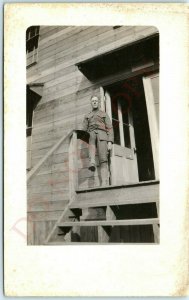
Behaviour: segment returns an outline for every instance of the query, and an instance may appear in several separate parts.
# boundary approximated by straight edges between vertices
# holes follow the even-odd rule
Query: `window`
[[[114,143],[123,147],[131,148],[130,131],[130,123],[131,119],[129,103],[129,99],[125,93],[124,95],[122,88],[120,84],[116,84],[106,88],[106,92],[109,93],[109,94],[111,101],[112,118],[112,122],[114,133]]]
[[[34,84],[32,85],[27,85],[26,90],[27,97],[26,100],[26,129],[27,147],[27,170],[28,172],[31,168],[31,154],[32,136],[33,118],[34,111],[37,105],[41,98],[41,96],[38,91],[39,88],[42,88],[42,84]]]
[[[39,34],[39,30],[40,26],[32,26],[28,28],[26,32],[26,46],[27,64],[27,68],[37,63],[38,59],[38,48]]]

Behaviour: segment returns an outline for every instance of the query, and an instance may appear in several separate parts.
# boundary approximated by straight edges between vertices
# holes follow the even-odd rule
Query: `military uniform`
[[[90,166],[95,164],[95,159],[96,147],[97,147],[100,165],[104,163],[108,164],[107,163],[108,159],[108,152],[107,143],[109,142],[113,143],[114,139],[113,129],[109,116],[104,112],[100,110],[94,110],[86,115],[85,115],[83,123],[83,130],[87,131],[90,135],[89,142],[89,154]]]

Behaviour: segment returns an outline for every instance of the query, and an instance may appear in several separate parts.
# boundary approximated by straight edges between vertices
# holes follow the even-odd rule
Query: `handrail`
[[[66,218],[68,217],[70,211],[69,206],[76,198],[76,191],[78,184],[77,169],[77,132],[78,131],[74,130],[72,132],[71,130],[70,136],[72,133],[72,138],[70,139],[68,155],[69,159],[69,201],[65,208],[64,209],[61,215],[49,233],[45,241],[45,244],[49,244],[48,243],[56,232],[57,226],[58,223],[62,221]]]
[[[65,135],[59,139],[59,140],[47,153],[31,170],[27,175],[27,182],[29,182],[29,181],[38,170],[44,162],[48,159],[50,155],[52,155],[55,150],[59,147],[62,142],[70,136],[72,135],[75,130],[72,130],[70,131]]]

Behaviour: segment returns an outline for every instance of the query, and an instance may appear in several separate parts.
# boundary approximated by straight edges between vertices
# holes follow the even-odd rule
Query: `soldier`
[[[101,181],[103,186],[109,184],[108,171],[108,151],[112,150],[112,145],[114,140],[113,129],[109,116],[104,112],[99,109],[99,98],[93,95],[91,98],[92,111],[86,115],[85,115],[83,123],[83,130],[87,131],[90,135],[89,142],[89,160],[90,162],[89,169],[94,172],[96,167],[95,161],[95,157],[96,149],[97,147],[100,166]]]

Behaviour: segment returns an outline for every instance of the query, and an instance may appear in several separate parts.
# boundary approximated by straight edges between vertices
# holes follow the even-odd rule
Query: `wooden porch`
[[[113,186],[88,189],[76,190],[76,199],[68,205],[67,213],[57,223],[53,233],[46,242],[52,245],[57,243],[62,245],[66,243],[121,243],[125,242],[130,243],[134,242],[137,243],[137,238],[135,239],[131,238],[131,231],[138,231],[139,238],[138,243],[142,240],[143,243],[159,243],[159,221],[158,217],[159,197],[159,181],[153,181],[121,186]]]
[[[148,181],[133,183],[128,183],[124,185],[112,185],[104,187],[84,188],[78,188],[78,180],[77,155],[72,155],[77,153],[77,140],[82,138],[79,131],[73,131],[63,137],[53,146],[39,163],[32,169],[28,175],[29,188],[37,186],[37,175],[45,162],[55,151],[65,143],[68,145],[68,160],[69,170],[68,195],[66,201],[62,201],[62,209],[61,206],[61,200],[58,206],[58,214],[54,212],[57,218],[47,235],[42,244],[49,245],[62,245],[76,243],[132,243],[159,243],[159,181]],[[30,213],[34,210],[30,207]],[[34,179],[32,187],[32,178]]]

